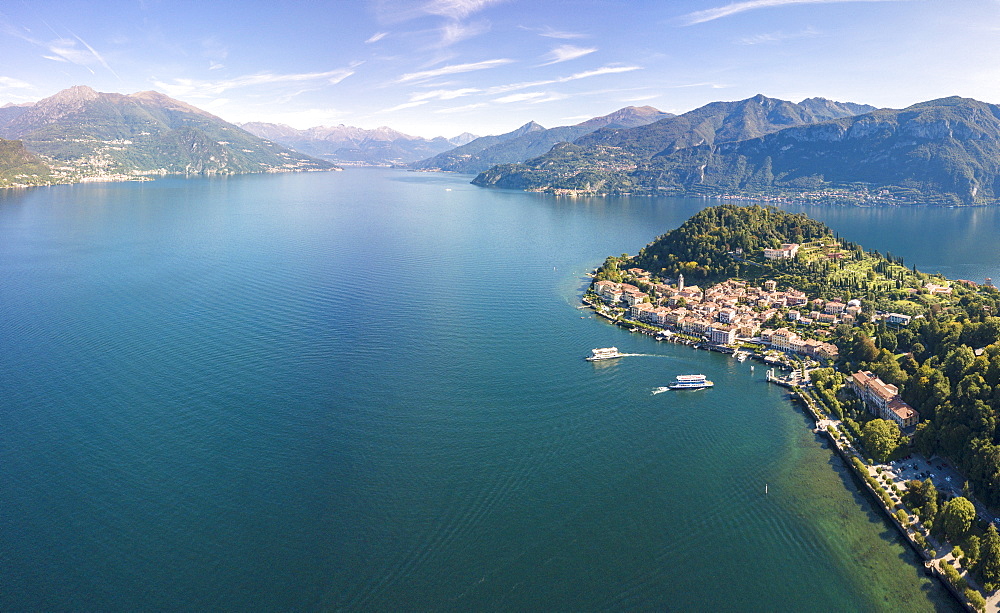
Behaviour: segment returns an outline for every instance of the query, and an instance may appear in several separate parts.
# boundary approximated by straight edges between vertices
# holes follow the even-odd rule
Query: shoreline
[[[915,539],[916,530],[912,531],[902,524],[897,516],[859,471],[854,459],[863,463],[866,469],[870,468],[864,457],[850,441],[842,445],[835,434],[826,427],[821,427],[821,422],[828,421],[822,411],[814,405],[813,399],[797,384],[773,375],[768,371],[766,380],[790,390],[789,400],[792,405],[800,404],[804,413],[813,420],[815,427],[813,432],[832,444],[832,451],[840,457],[849,471],[859,491],[864,493],[872,504],[879,509],[885,521],[894,528],[908,547],[924,562],[923,569],[924,574],[937,580],[958,605],[971,613],[979,613],[952,582],[948,579],[935,561],[945,560],[949,554],[933,558],[925,547],[921,546]],[[632,333],[637,332],[653,337],[658,342],[669,342],[687,345],[695,349],[731,354],[735,351],[724,351],[715,345],[667,330],[655,331],[645,324],[628,320],[614,318],[604,313],[584,295],[581,299],[582,304],[607,321]],[[768,360],[761,353],[746,351],[748,358],[785,371],[793,369],[789,365]],[[995,602],[990,602],[985,610],[991,613],[1000,611]]]

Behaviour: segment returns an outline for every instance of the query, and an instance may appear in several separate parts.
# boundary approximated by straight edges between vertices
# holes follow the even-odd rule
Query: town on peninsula
[[[1000,597],[1000,391],[1000,293],[990,280],[952,280],[907,268],[902,259],[853,244],[807,216],[758,205],[725,204],[704,209],[676,229],[654,240],[636,255],[610,256],[595,272],[582,301],[601,316],[629,330],[769,364],[768,380],[788,387],[816,423],[816,433],[826,438],[904,539],[924,561],[926,573],[935,575],[968,610],[997,611]]]

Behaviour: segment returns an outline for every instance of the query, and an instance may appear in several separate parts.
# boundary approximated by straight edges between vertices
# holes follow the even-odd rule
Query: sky
[[[0,104],[33,102],[74,85],[87,85],[99,91],[126,93],[156,90],[234,122],[267,121],[301,128],[342,124],[371,129],[382,125],[423,137],[500,134],[533,120],[547,127],[573,124],[634,104],[680,114],[713,101],[745,99],[759,93],[796,102],[812,96],[896,108],[952,94],[1000,104],[1000,0],[358,0],[317,0],[312,2],[111,0],[6,0],[0,4]]]

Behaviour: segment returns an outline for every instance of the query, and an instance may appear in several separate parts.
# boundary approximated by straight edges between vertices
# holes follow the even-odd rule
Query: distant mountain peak
[[[29,151],[57,159],[80,175],[167,173],[200,174],[222,174],[330,169],[334,166],[330,163],[294,153],[250,134],[203,110],[160,93],[149,91],[128,95],[117,93],[100,93],[87,86],[73,86],[24,109],[5,108],[0,114],[0,137],[21,140]]]
[[[170,97],[162,93],[150,90],[127,95],[128,98],[148,103],[165,108],[194,113],[209,117],[215,117],[214,115],[202,109]]]
[[[99,99],[100,94],[89,86],[81,85],[77,85],[62,90],[53,95],[39,101],[37,105],[43,105],[73,103]]]

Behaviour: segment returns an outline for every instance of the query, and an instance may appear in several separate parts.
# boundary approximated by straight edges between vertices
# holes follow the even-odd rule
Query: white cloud
[[[679,18],[684,25],[693,25],[703,23],[744,12],[759,9],[798,4],[823,4],[849,2],[881,2],[904,1],[909,0],[747,0],[749,1],[738,2],[719,7],[697,11],[684,15]]]
[[[436,90],[410,95],[410,101],[430,100],[434,99],[439,100],[449,100],[481,92],[482,90],[474,88],[464,88],[455,90]]]
[[[379,41],[386,37],[388,34],[388,32],[378,32],[374,34],[363,42],[366,44],[371,44]]]
[[[596,69],[573,74],[565,77],[561,77],[553,79],[529,82],[525,82],[496,86],[492,87],[487,90],[487,94],[496,94],[543,86],[558,83],[563,83],[586,78],[608,74],[635,71],[643,68],[639,66],[613,66],[609,65]]]
[[[38,43],[34,41],[30,41],[45,47],[49,54],[41,57],[52,60],[71,63],[85,67],[93,74],[95,74],[91,66],[96,65],[102,66],[117,77],[117,75],[102,56],[84,40],[74,34],[72,38],[62,38],[46,43]],[[78,41],[83,48],[77,46]]]
[[[33,87],[32,85],[24,81],[10,77],[0,76],[0,87],[16,89],[29,89]]]
[[[649,94],[651,95],[636,96],[622,99],[623,102],[640,102],[647,101],[659,98],[661,96],[657,94]]]
[[[325,81],[331,84],[336,84],[355,73],[353,68],[343,68],[325,72],[285,74],[263,73],[216,81],[212,81],[176,78],[171,82],[154,80],[154,84],[171,96],[188,96],[215,97],[226,91],[239,88],[272,84],[304,82],[313,81]]]
[[[541,28],[532,28],[525,26],[520,26],[522,29],[534,32],[544,37],[560,39],[570,39],[587,38],[586,34],[555,30],[549,26]]]
[[[527,102],[533,104],[555,101],[564,99],[569,96],[560,93],[538,92],[514,94],[495,99],[493,102],[504,104],[520,102]]]
[[[444,17],[455,20],[461,20],[492,5],[504,2],[506,0],[431,0],[422,6],[422,11],[428,14],[438,15]]]
[[[210,61],[209,66],[209,70],[216,70],[225,68],[224,64],[219,63],[214,61]]]
[[[468,24],[464,24],[456,21],[445,24],[440,30],[440,40],[439,45],[444,47],[481,34],[489,31],[490,27],[489,23],[484,21]]]
[[[791,40],[805,38],[814,38],[821,34],[812,28],[808,28],[800,32],[794,33],[775,32],[771,33],[766,33],[740,38],[735,42],[745,45],[751,45],[781,42],[787,40]]]
[[[562,45],[551,50],[543,59],[548,60],[540,66],[543,66],[558,63],[575,59],[597,51],[597,48],[585,48],[567,44],[568,45]]]
[[[546,96],[545,92],[533,92],[527,93],[513,94],[495,99],[494,102],[503,104],[528,101],[537,98]]]
[[[455,74],[479,70],[488,69],[513,62],[515,60],[507,59],[494,59],[480,62],[450,65],[435,69],[404,74],[397,79],[397,83],[421,81],[444,75]]]
[[[482,108],[489,105],[486,103],[476,103],[472,104],[456,107],[438,109],[432,112],[441,114],[461,112],[471,110]]]
[[[419,100],[400,104],[390,108],[374,112],[377,113],[389,113],[397,111],[415,107],[423,105],[428,103],[428,100]]]

